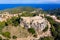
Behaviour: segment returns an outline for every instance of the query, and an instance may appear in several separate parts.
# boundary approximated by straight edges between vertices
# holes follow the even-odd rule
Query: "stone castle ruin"
[[[33,28],[36,30],[42,31],[47,25],[47,20],[46,19],[39,16],[34,16],[36,17],[20,17],[23,19],[20,24],[21,26],[26,28],[27,29],[32,27]]]

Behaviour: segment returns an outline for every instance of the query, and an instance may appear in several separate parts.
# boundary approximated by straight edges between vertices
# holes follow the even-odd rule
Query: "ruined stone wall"
[[[46,19],[39,16],[34,16],[36,17],[20,17],[24,20],[22,21],[21,21],[20,25],[23,25],[26,29],[27,27],[27,29],[32,27],[33,28],[36,30],[38,30],[42,31],[47,25],[47,20],[44,20]]]

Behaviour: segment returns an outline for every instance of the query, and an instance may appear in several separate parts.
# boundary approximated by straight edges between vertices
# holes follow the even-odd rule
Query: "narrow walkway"
[[[1,36],[4,40],[5,39],[7,38],[5,37],[4,36],[0,34],[0,38]]]
[[[55,21],[60,23],[60,19],[59,21],[55,15],[50,16],[52,15],[47,15],[45,16],[49,16],[55,20]]]

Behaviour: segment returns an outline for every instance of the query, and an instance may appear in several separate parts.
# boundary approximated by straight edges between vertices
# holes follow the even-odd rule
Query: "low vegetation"
[[[45,29],[42,31],[45,32],[48,30],[48,24],[46,28],[45,26]]]
[[[32,12],[32,11],[36,10],[36,8],[28,7],[15,7],[17,8],[7,9],[0,12],[2,13],[7,11],[11,14],[13,14],[22,13],[24,11]]]
[[[0,40],[2,40],[2,37],[0,37]]]
[[[29,27],[28,32],[34,34],[36,33],[34,29],[35,28],[30,28]]]
[[[2,34],[2,35],[8,38],[12,38],[10,36],[10,32],[5,32],[3,33]]]
[[[47,36],[49,37],[45,37],[38,39],[41,40],[55,40],[53,39],[55,38],[51,37]]]
[[[14,36],[13,35],[13,39],[16,39],[18,37]]]
[[[21,16],[30,17],[36,16],[36,13],[33,13],[33,14],[29,12],[24,12],[24,14],[23,12]]]
[[[57,16],[57,19],[60,20],[60,16]]]
[[[6,26],[4,21],[2,22],[0,22],[0,33],[1,33],[3,28]]]
[[[47,19],[51,24],[51,33],[54,38],[54,40],[60,40],[60,23],[56,22],[50,17],[46,17]]]
[[[48,9],[48,13],[51,15],[53,15],[60,16],[60,8],[55,8],[57,9],[49,10]]]
[[[21,18],[19,17],[12,17],[12,18],[7,20],[6,25],[9,25],[18,26],[20,23]]]

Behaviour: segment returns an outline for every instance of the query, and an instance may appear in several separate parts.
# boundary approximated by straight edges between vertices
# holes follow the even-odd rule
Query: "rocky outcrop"
[[[32,27],[33,28],[36,30],[41,31],[47,26],[47,20],[46,19],[39,16],[34,16],[36,17],[20,17],[23,19],[20,24],[22,26],[26,28],[27,29]]]

